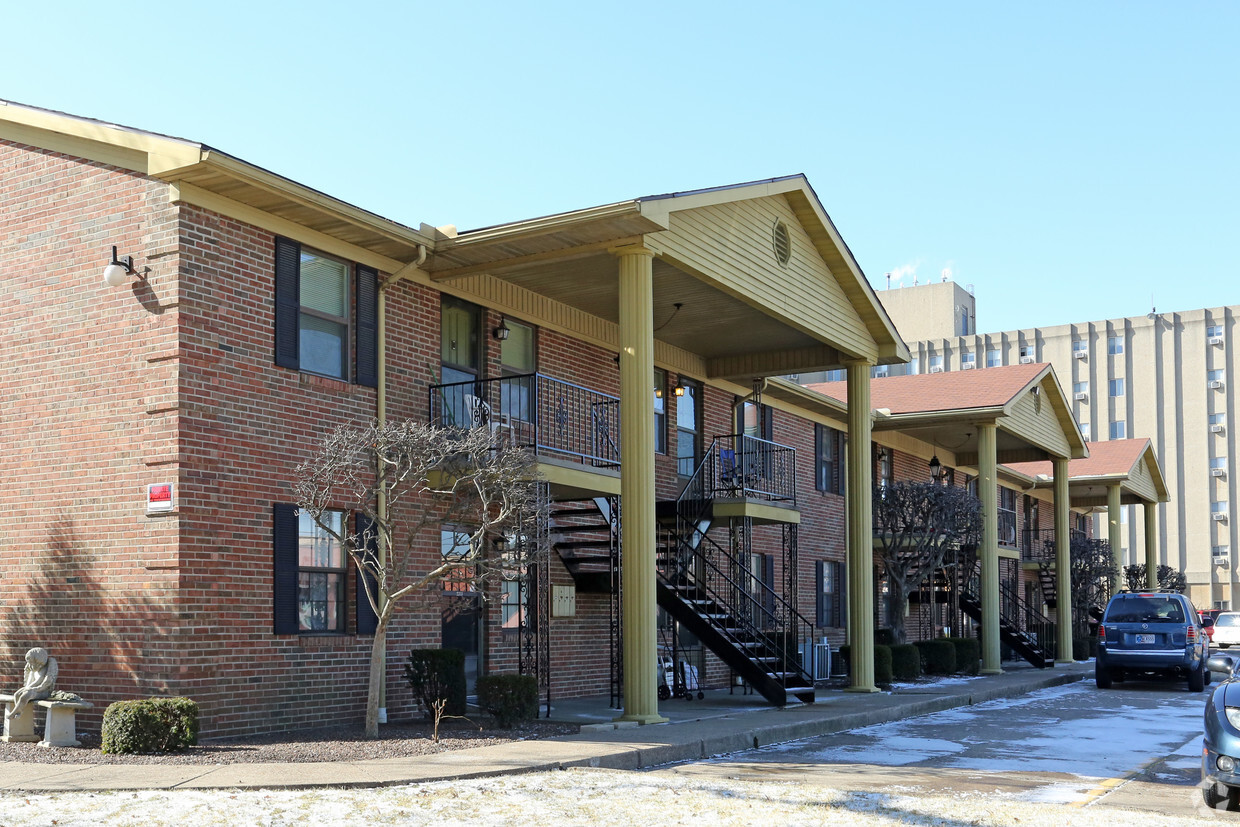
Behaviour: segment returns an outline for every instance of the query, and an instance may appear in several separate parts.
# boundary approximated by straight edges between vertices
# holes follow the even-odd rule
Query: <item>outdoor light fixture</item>
[[[106,285],[115,287],[125,284],[131,276],[138,275],[133,266],[133,256],[127,256],[122,259],[117,256],[117,247],[113,245],[111,262],[104,269],[103,278]]]
[[[508,538],[504,536],[498,536],[494,538],[493,544],[496,551],[501,554],[506,551],[508,544]]]
[[[654,392],[655,398],[662,399],[664,396],[664,390],[660,387],[655,387]]]
[[[677,384],[674,390],[675,395],[678,397],[683,397],[686,392],[686,387],[682,381],[678,380]]]
[[[510,330],[502,318],[498,327],[494,328],[492,332],[494,337],[498,340],[503,341],[509,337]]]
[[[942,467],[936,453],[929,462],[929,466],[931,479],[936,482],[940,482],[942,475]]]

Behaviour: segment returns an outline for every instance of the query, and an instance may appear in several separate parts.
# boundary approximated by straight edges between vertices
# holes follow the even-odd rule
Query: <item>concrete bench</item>
[[[34,703],[47,710],[43,738],[39,743],[41,747],[77,747],[82,745],[76,737],[75,711],[93,708],[93,704],[80,700],[39,700]]]
[[[45,747],[81,746],[76,737],[75,711],[93,708],[93,704],[82,700],[39,700],[31,703],[46,710],[44,733],[42,740],[34,733],[34,710],[14,718],[9,717],[15,702],[12,694],[0,694],[0,703],[4,703],[5,713],[3,734],[0,739],[7,742],[38,742]]]

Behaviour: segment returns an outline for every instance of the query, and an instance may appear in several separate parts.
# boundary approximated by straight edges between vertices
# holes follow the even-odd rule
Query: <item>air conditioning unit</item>
[[[1225,477],[1226,473],[1225,469],[1221,468],[1212,468],[1211,471],[1211,477]]]
[[[1208,382],[1208,387],[1211,389],[1221,389],[1224,385],[1223,380],[1213,380]]]
[[[941,366],[934,366],[930,367],[928,372],[932,374],[936,373],[940,373],[944,372],[944,368]]]
[[[1028,364],[1034,362],[1034,356],[1021,356],[1019,360],[1021,364]]]
[[[815,681],[830,680],[831,656],[830,646],[824,639],[818,642],[804,643],[800,644],[798,653],[800,665],[813,675]]]
[[[1074,394],[1074,400],[1084,400],[1088,399],[1088,392],[1078,392]]]
[[[1228,514],[1220,512],[1216,512],[1211,514],[1214,521],[1226,522],[1228,519]]]
[[[1221,346],[1224,342],[1223,337],[1219,336],[1213,336],[1207,338],[1207,345],[1216,345]]]
[[[1210,424],[1210,433],[1224,433],[1224,426],[1221,424]]]
[[[1229,567],[1229,558],[1225,555],[1218,555],[1213,558],[1214,565],[1224,568]]]
[[[1073,352],[1074,358],[1083,360],[1087,358],[1087,351],[1083,350],[1077,350]]]
[[[975,369],[975,362],[966,362],[961,365],[961,370],[970,370]]]

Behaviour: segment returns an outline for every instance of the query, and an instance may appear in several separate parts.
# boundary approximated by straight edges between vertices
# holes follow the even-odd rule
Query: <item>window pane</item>
[[[342,631],[344,615],[343,610],[343,575],[334,573],[302,572],[299,576],[299,628],[303,631]]]
[[[339,542],[315,522],[305,510],[299,510],[299,567],[328,568],[344,568],[344,552]],[[343,512],[324,512],[323,518],[337,534],[343,533]]]
[[[696,387],[686,384],[683,396],[677,397],[677,427],[696,432],[697,425],[696,402]]]
[[[346,264],[303,251],[301,255],[300,278],[300,303],[304,307],[342,318],[347,316],[348,269]]]
[[[1109,385],[1110,396],[1115,397],[1124,396],[1124,379],[1120,378],[1110,380]]]
[[[668,391],[666,371],[655,368],[654,373],[653,385],[654,395],[654,427],[655,449],[657,453],[667,454],[667,433],[666,400]]]
[[[345,377],[345,344],[347,340],[347,327],[342,323],[311,316],[303,313],[300,318],[300,365],[302,370],[340,378]]]
[[[535,335],[532,327],[507,319],[503,321],[509,330],[508,338],[501,343],[501,361],[504,368],[514,373],[535,373]]]

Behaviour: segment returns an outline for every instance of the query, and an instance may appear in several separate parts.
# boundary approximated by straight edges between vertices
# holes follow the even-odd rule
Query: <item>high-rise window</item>
[[[1125,393],[1125,381],[1123,378],[1109,379],[1109,395],[1112,397],[1122,397]]]
[[[1207,372],[1207,377],[1208,381],[1222,381],[1224,378],[1224,369],[1212,369]]]
[[[1082,381],[1078,382],[1075,382],[1073,386],[1073,394],[1087,394],[1089,385],[1088,381]]]
[[[1077,340],[1072,343],[1073,355],[1082,354],[1086,354],[1088,349],[1088,343],[1083,340]]]
[[[1223,337],[1223,329],[1222,325],[1209,325],[1206,330],[1206,336],[1210,338]]]
[[[961,360],[962,369],[968,369],[976,367],[976,355],[971,352],[962,353]]]
[[[988,349],[986,353],[986,367],[996,367],[1001,365],[1001,355],[999,349]]]
[[[1110,429],[1109,438],[1113,440],[1126,438],[1126,423],[1123,421],[1114,421],[1110,423]]]
[[[1083,422],[1079,422],[1078,425],[1081,432],[1082,436],[1085,441],[1090,441],[1090,423],[1087,421]]]
[[[1108,354],[1113,355],[1124,354],[1124,341],[1122,337],[1118,336],[1108,337]]]
[[[929,369],[931,373],[942,372],[943,368],[943,357],[939,355],[929,357]]]

